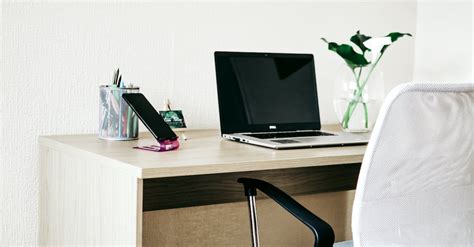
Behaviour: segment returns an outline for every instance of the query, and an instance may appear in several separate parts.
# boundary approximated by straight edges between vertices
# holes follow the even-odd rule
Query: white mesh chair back
[[[354,246],[474,246],[474,160],[473,156],[474,102],[474,84],[429,84],[413,83],[399,86],[390,92],[382,107],[365,154],[359,177],[353,209],[352,226]]]

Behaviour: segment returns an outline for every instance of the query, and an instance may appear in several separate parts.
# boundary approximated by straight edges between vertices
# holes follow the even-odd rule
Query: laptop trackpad
[[[279,139],[277,140],[272,140],[270,141],[283,144],[296,143],[300,143],[300,142],[295,140],[289,139]]]

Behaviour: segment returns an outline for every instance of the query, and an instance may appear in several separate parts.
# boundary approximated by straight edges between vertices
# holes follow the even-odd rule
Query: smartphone
[[[177,136],[163,119],[161,115],[160,115],[142,93],[123,93],[122,97],[132,109],[136,114],[142,122],[159,142],[166,140],[174,140],[178,138]]]

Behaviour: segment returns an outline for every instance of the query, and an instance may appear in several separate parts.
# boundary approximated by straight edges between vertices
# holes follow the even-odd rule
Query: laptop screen
[[[278,131],[320,129],[320,123],[314,66],[314,60],[312,54],[285,54],[263,53],[215,52],[215,60],[221,128],[222,134],[246,132]]]

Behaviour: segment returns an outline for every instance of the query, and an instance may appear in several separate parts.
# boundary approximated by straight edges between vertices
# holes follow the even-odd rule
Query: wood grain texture
[[[222,139],[219,134],[218,130],[185,130],[188,141],[181,141],[181,148],[175,151],[159,153],[133,149],[131,147],[154,144],[156,140],[148,133],[141,133],[138,141],[116,142],[99,140],[96,135],[80,135],[40,137],[40,144],[55,148],[69,154],[87,157],[127,169],[129,173],[141,178],[160,178],[167,177],[225,173],[279,169],[320,166],[356,163],[361,163],[366,145],[354,146],[298,149],[286,150],[276,150],[233,142]],[[333,125],[328,129],[336,129]]]
[[[143,219],[143,246],[241,246],[246,247],[251,246],[249,221],[247,203],[242,202],[185,208],[162,210],[144,212]],[[274,202],[267,199],[259,199],[257,203],[257,208],[260,234],[261,246],[283,247],[292,246],[312,246],[314,241],[312,233],[304,225]],[[351,230],[351,214],[354,191],[342,191],[310,195],[296,196],[295,199],[310,210],[328,222],[334,229],[337,241],[352,239]]]
[[[94,135],[53,136],[39,138],[41,152],[40,224],[39,243],[46,245],[137,245],[184,246],[228,246],[248,244],[248,227],[238,233],[243,223],[248,224],[247,203],[235,201],[245,200],[241,185],[235,181],[240,176],[260,178],[273,183],[293,195],[353,189],[356,181],[359,168],[366,146],[355,146],[284,150],[275,150],[227,141],[220,138],[217,130],[186,130],[188,139],[178,151],[159,153],[131,149],[137,145],[149,145],[156,141],[148,134],[142,134],[140,141],[114,142],[100,140]],[[304,245],[313,239],[304,235],[305,228],[292,217],[286,214],[275,214],[279,210],[272,201],[261,200],[262,220],[268,224],[262,232],[270,246]],[[337,192],[303,196],[303,204],[332,223],[341,240],[346,238],[350,227],[348,223],[352,195],[345,192]],[[283,236],[282,241],[271,242],[270,236]],[[179,209],[154,210],[175,207]]]
[[[241,177],[255,178],[264,180],[273,184],[291,195],[298,195],[337,191],[350,190],[355,189],[361,164],[344,164],[346,165],[322,166],[273,170],[203,175],[163,178],[145,179],[143,187],[144,191],[143,210],[147,211],[174,208],[197,206],[222,203],[245,201],[246,199],[243,193],[243,188],[241,184],[237,183],[237,179]],[[264,193],[258,193],[259,198]]]
[[[142,217],[141,204],[142,188],[138,179],[122,169],[98,162],[79,155],[73,155],[40,145],[40,205],[39,228],[39,245],[77,245],[81,246],[88,245],[141,245],[141,221]]]
[[[142,225],[143,227],[143,210],[142,212],[143,206],[143,180],[141,179],[137,179],[137,183],[136,206],[135,211],[136,209],[136,246],[142,246],[143,242],[143,230]]]

